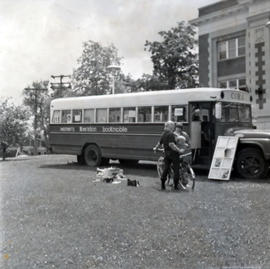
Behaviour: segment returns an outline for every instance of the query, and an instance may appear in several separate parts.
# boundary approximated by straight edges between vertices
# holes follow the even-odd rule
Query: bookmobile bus
[[[51,103],[50,132],[50,145],[53,153],[77,155],[78,162],[85,163],[89,166],[97,166],[111,159],[117,159],[121,162],[144,160],[157,160],[158,156],[152,150],[159,139],[164,127],[164,122],[170,120],[183,123],[184,129],[191,136],[191,144],[195,156],[193,156],[194,166],[199,165],[210,166],[217,138],[220,135],[235,135],[237,132],[240,137],[234,164],[237,171],[244,178],[257,178],[265,176],[268,168],[270,136],[266,133],[260,133],[252,127],[251,106],[251,98],[249,93],[238,90],[211,88],[186,89],[132,93],[111,95],[76,97],[54,99]]]

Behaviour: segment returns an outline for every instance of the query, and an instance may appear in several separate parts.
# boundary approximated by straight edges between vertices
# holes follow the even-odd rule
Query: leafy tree
[[[113,44],[107,47],[102,46],[97,42],[92,41],[88,41],[83,44],[83,51],[82,55],[78,60],[79,67],[74,70],[72,82],[73,86],[72,95],[99,95],[106,94],[110,93],[110,89],[111,73],[107,66],[114,65],[120,65],[120,59],[117,50]],[[118,71],[118,74],[115,74],[115,80],[118,81],[121,74]],[[119,89],[116,82],[116,93]]]
[[[169,83],[168,84],[171,89],[178,87],[183,88],[195,87],[197,84],[198,66],[197,53],[195,49],[197,42],[195,38],[196,33],[193,26],[182,21],[178,23],[177,27],[173,27],[168,31],[159,31],[162,41],[153,41],[155,42],[146,41],[145,46],[145,50],[148,50],[151,54],[151,58],[154,68],[153,73],[163,82]]]
[[[157,76],[148,74],[143,74],[141,78],[137,79],[134,83],[135,87],[134,86],[133,91],[149,91],[162,90],[169,89],[169,85],[165,82],[162,82]]]
[[[24,141],[27,136],[27,131],[28,127],[27,122],[30,116],[27,110],[27,109],[22,106],[18,106],[14,104],[12,100],[9,98],[4,98],[6,99],[1,99],[0,104],[0,139],[1,141],[5,141],[9,144],[17,143],[20,144]]]
[[[43,133],[46,145],[48,145],[48,131],[50,115],[50,104],[51,98],[48,92],[48,81],[42,81],[38,82],[33,82],[31,86],[24,89],[23,91],[24,101],[23,101],[25,106],[29,107],[30,110],[34,116],[33,127],[35,132],[35,129],[38,134],[39,134]]]

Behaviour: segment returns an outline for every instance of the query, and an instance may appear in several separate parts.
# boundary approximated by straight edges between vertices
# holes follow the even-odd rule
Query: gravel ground
[[[2,268],[135,268],[179,268],[183,269],[222,268],[270,268],[270,240],[269,201],[270,181],[255,181],[233,180],[229,182],[208,181],[206,175],[199,176],[195,192],[183,192],[159,191],[160,185],[154,165],[139,165],[135,167],[123,166],[124,172],[129,178],[140,180],[140,187],[128,187],[124,181],[120,184],[94,183],[96,170],[71,163],[76,160],[73,156],[52,155],[31,157],[25,159],[0,162],[1,212],[1,264]]]

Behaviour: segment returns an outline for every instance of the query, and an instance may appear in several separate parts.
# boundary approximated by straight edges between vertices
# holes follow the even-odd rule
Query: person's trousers
[[[164,160],[165,166],[161,177],[161,181],[164,186],[167,179],[168,173],[171,165],[172,163],[174,175],[174,187],[178,187],[179,181],[179,167],[180,169],[179,162],[179,157],[178,155],[176,156],[165,156]]]

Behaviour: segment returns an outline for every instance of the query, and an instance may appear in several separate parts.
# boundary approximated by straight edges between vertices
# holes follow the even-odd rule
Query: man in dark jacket
[[[6,155],[6,150],[8,147],[8,143],[4,141],[1,142],[2,154],[2,159],[4,162]]]
[[[180,162],[179,158],[179,154],[183,153],[185,149],[181,149],[176,146],[175,136],[173,132],[174,132],[175,126],[174,122],[170,121],[169,121],[165,123],[165,125],[164,130],[158,143],[154,148],[155,151],[160,145],[163,145],[165,153],[164,161],[165,165],[164,170],[161,176],[161,189],[164,190],[166,189],[165,185],[170,167],[171,164],[173,164],[174,178],[174,189],[176,190],[185,189],[185,187],[180,183],[179,182],[179,162]]]

